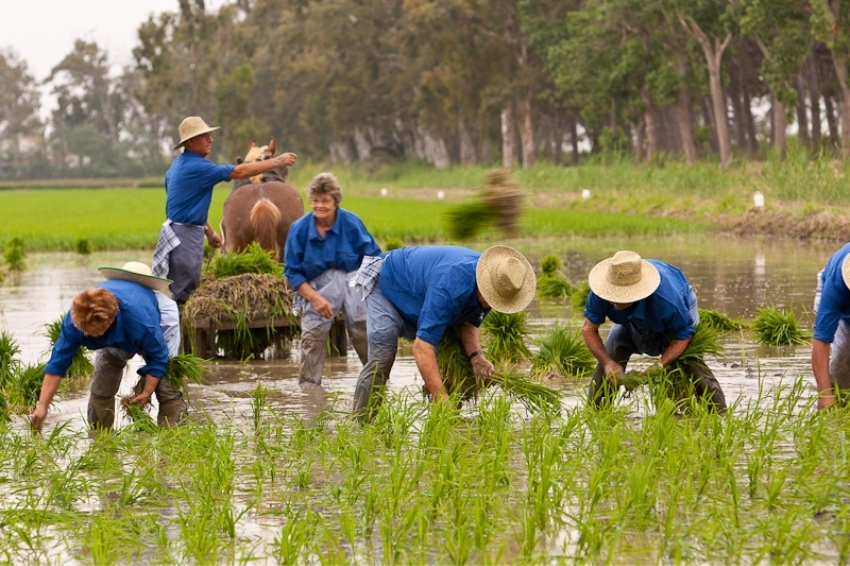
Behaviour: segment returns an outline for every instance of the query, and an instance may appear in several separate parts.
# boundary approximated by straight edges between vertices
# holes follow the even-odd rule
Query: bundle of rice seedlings
[[[483,388],[495,385],[499,386],[530,409],[560,408],[559,392],[524,378],[518,372],[506,369],[495,372],[493,376],[481,379],[475,376],[470,363],[462,346],[458,330],[454,328],[448,328],[439,344],[437,358],[438,366],[446,392],[462,401],[476,398]]]
[[[540,339],[538,344],[539,348],[538,353],[534,356],[530,372],[532,376],[547,377],[582,377],[592,372],[596,365],[596,361],[584,342],[579,329],[557,323],[553,327],[547,330]]]
[[[570,302],[572,307],[578,310],[584,310],[588,297],[591,291],[589,284],[587,282],[583,282],[574,289],[572,291]]]
[[[205,271],[218,279],[249,273],[275,275],[281,278],[283,271],[283,265],[273,258],[273,252],[262,248],[258,243],[252,242],[245,250],[239,253],[223,254],[212,259]]]
[[[182,389],[188,400],[188,383],[203,384],[207,361],[191,354],[180,354],[171,358],[170,357],[164,378],[168,380],[175,389],[180,390]]]
[[[84,237],[82,238],[77,238],[73,244],[74,250],[77,254],[82,255],[89,255],[92,253],[92,249],[88,239]]]
[[[712,327],[719,332],[724,333],[745,329],[746,323],[739,319],[732,319],[727,315],[711,309],[705,309],[699,308],[700,321]]]
[[[544,276],[555,276],[562,264],[561,260],[555,254],[548,254],[541,259],[541,274]]]
[[[752,326],[758,343],[771,346],[792,345],[803,345],[808,343],[812,335],[798,326],[793,310],[785,311],[771,307],[765,308],[759,308],[758,314],[753,321]]]
[[[80,347],[73,357],[72,362],[66,373],[66,378],[88,378],[92,374],[94,367],[88,355],[88,349],[84,347]],[[54,346],[60,335],[64,320],[65,314],[61,314],[59,318],[44,326],[45,330],[43,335],[49,339],[50,343],[50,349]]]
[[[502,313],[491,309],[480,326],[486,340],[484,348],[488,359],[496,363],[517,363],[531,359],[531,354],[525,342],[528,336],[528,314],[523,311],[511,314]]]
[[[25,268],[25,258],[24,243],[22,239],[18,237],[14,237],[7,244],[4,253],[4,259],[11,271],[23,271]]]
[[[518,230],[518,219],[522,210],[522,192],[514,182],[509,171],[505,169],[499,169],[488,174],[487,182],[469,202],[459,205],[448,212],[446,217],[447,221],[446,228],[451,238],[459,240],[468,239],[473,237],[488,224],[492,223],[495,227],[510,235],[514,235]]]
[[[0,387],[10,381],[18,369],[20,363],[17,357],[20,353],[20,349],[17,342],[12,335],[4,330],[0,330]]]
[[[538,295],[542,297],[555,298],[566,298],[571,295],[572,289],[568,281],[561,274],[549,275],[544,274],[537,278],[537,285]]]
[[[157,424],[147,411],[146,409],[139,405],[129,403],[130,398],[121,398],[121,404],[133,424],[132,429],[137,432],[156,432],[158,428]]]
[[[19,367],[8,382],[4,384],[3,391],[8,402],[8,410],[15,414],[27,414],[34,409],[39,398],[44,376],[45,364],[32,364]]]

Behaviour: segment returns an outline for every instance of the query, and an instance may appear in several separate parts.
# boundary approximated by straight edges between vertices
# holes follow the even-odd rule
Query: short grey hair
[[[330,195],[338,206],[343,197],[341,187],[337,178],[331,172],[322,172],[314,177],[311,181],[308,187],[307,192],[308,200],[321,195]]]

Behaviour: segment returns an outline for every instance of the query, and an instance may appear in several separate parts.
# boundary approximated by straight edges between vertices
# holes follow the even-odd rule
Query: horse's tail
[[[252,208],[250,214],[250,220],[255,239],[259,243],[262,248],[273,251],[277,254],[280,250],[277,249],[277,232],[278,226],[281,216],[281,212],[271,201],[266,198],[261,198]]]

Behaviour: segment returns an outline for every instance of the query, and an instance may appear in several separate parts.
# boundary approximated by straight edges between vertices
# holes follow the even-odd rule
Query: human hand
[[[493,364],[482,355],[478,355],[473,357],[471,362],[474,375],[478,377],[489,377],[493,375],[495,369]]]
[[[293,165],[297,158],[297,154],[287,152],[278,156],[277,160],[280,161],[281,165],[289,167]]]
[[[150,402],[151,398],[151,394],[144,391],[143,392],[129,400],[127,404],[137,404],[144,408]]]
[[[818,402],[817,406],[818,410],[828,410],[834,407],[836,403],[836,399],[833,390],[829,389],[819,393]]]
[[[47,414],[47,408],[39,406],[30,414],[31,419],[30,424],[32,431],[36,433],[41,433],[42,428]]]
[[[329,302],[322,296],[317,293],[310,301],[319,316],[326,319],[331,319],[333,316],[333,309]]]
[[[617,385],[624,376],[625,374],[623,366],[616,362],[611,360],[604,364],[605,375],[612,384]]]
[[[223,243],[220,235],[214,232],[213,232],[211,236],[208,238],[208,242],[211,247],[216,248],[221,248]]]

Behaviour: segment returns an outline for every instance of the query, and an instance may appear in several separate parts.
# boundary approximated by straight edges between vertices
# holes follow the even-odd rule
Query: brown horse
[[[257,242],[265,249],[273,251],[275,258],[282,259],[283,251],[290,225],[304,214],[305,210],[303,199],[297,191],[285,182],[288,176],[288,167],[279,167],[257,178],[233,180],[231,193],[224,202],[220,229],[223,240],[223,252],[230,253],[242,251],[253,241]],[[258,147],[253,139],[245,161],[252,161],[270,159],[277,151],[276,140],[272,138],[268,146]],[[244,162],[239,158],[238,163]]]

